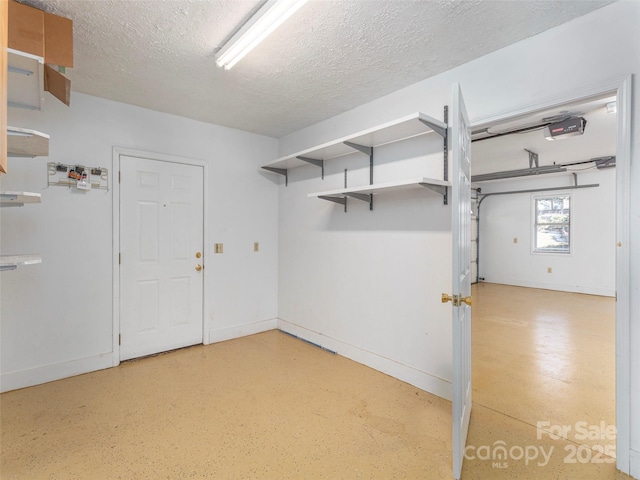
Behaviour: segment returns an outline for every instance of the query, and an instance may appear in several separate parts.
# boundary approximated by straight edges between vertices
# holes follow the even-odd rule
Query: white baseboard
[[[527,281],[504,279],[492,279],[486,278],[483,282],[523,287],[549,290],[600,296],[615,297],[615,289],[600,287],[589,287],[574,285],[557,284],[544,282]]]
[[[0,377],[0,392],[4,392],[32,386],[44,383],[111,367],[113,366],[113,354],[110,352],[104,354],[36,368],[21,371],[2,374]]]
[[[630,476],[636,479],[640,479],[640,452],[632,449],[630,451]]]
[[[209,343],[216,343],[259,333],[266,331],[273,330],[278,328],[278,320],[274,318],[274,319],[265,320],[216,330],[209,331]]]
[[[341,341],[331,338],[283,320],[271,319],[212,331],[209,332],[209,342],[214,343],[242,337],[276,329],[289,333],[396,378],[443,398],[450,400],[452,395],[451,383],[409,366],[389,359]],[[0,375],[0,391],[4,392],[36,385],[43,383],[107,368],[114,366],[113,354],[110,352],[105,354],[32,369]]]
[[[362,364],[422,389],[428,392],[448,400],[452,400],[452,387],[451,383],[410,366],[388,359],[377,354],[321,334],[282,319],[278,319],[277,326],[280,330],[293,335]]]

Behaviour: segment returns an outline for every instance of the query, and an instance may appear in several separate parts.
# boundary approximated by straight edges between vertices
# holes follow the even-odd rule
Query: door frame
[[[630,386],[630,289],[629,285],[630,269],[629,242],[630,188],[632,85],[632,75],[630,74],[579,88],[575,88],[569,93],[560,94],[517,106],[501,112],[478,118],[471,119],[471,128],[475,129],[514,117],[554,107],[571,102],[584,100],[599,95],[610,93],[617,95],[616,170],[616,241],[621,244],[616,250],[616,383],[615,391],[616,399],[616,467],[623,472],[629,474],[631,465],[630,424],[631,419],[630,412],[631,391]]]
[[[203,251],[202,264],[204,269],[203,282],[203,294],[202,343],[206,345],[210,343],[206,334],[207,327],[205,319],[209,318],[209,303],[205,294],[207,290],[208,278],[206,266],[207,261],[206,246],[209,238],[208,213],[208,165],[206,161],[121,147],[113,147],[112,157],[113,163],[112,215],[113,235],[112,243],[113,247],[112,256],[112,271],[113,327],[112,350],[112,366],[120,365],[120,347],[119,343],[120,327],[120,310],[121,306],[120,287],[120,267],[119,263],[120,241],[120,187],[119,176],[121,156],[129,156],[158,161],[203,167]]]

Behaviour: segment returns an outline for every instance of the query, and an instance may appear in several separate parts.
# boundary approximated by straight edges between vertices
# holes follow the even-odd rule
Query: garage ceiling
[[[231,70],[226,71],[216,66],[213,56],[235,30],[262,2],[252,0],[24,0],[27,4],[73,19],[75,66],[67,72],[75,91],[194,119],[275,137],[279,137],[336,115],[379,97],[576,18],[611,2],[607,0],[579,1],[377,0],[310,0],[297,13]]]

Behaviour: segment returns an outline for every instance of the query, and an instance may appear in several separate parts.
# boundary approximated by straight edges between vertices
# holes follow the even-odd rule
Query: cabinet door
[[[71,19],[44,12],[44,57],[45,63],[69,67],[73,67],[73,24]]]
[[[32,54],[40,57],[44,57],[44,12],[35,8],[19,3],[14,0],[10,0],[8,7],[8,16],[11,18],[8,26],[8,47],[20,51]]]

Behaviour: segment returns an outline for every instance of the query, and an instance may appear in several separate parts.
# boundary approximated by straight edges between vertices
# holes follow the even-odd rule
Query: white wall
[[[276,326],[277,310],[277,191],[271,178],[257,173],[259,165],[275,156],[277,145],[274,139],[121,104],[73,92],[71,108],[66,107],[49,95],[42,113],[9,108],[9,124],[45,132],[51,136],[49,157],[29,159],[9,158],[9,173],[2,178],[0,189],[42,192],[42,204],[16,208],[4,208],[1,212],[1,253],[41,253],[44,263],[1,273],[1,381],[3,391],[113,365],[112,246],[112,190],[82,193],[62,187],[47,187],[47,161],[110,168],[109,181],[113,183],[112,150],[115,146],[204,160],[209,164],[209,198],[207,224],[211,235],[205,249],[205,342],[221,340]],[[225,242],[224,255],[213,255],[213,242]],[[253,241],[260,241],[260,253],[253,253]]]
[[[612,169],[579,174],[578,179],[580,185],[595,184],[601,185],[595,188],[487,197],[480,205],[480,274],[487,282],[607,296],[615,296],[615,228],[616,172]],[[571,239],[571,254],[532,253],[532,204],[534,196],[567,192],[572,195]],[[573,185],[573,177],[565,175],[559,176],[543,175],[535,178],[485,183],[481,185],[483,193],[567,186]],[[547,268],[553,269],[549,274]]]
[[[326,163],[325,180],[320,180],[320,169],[303,167],[290,172],[289,186],[280,190],[280,302],[279,315],[281,328],[442,396],[450,398],[451,358],[450,308],[440,303],[440,293],[450,290],[451,226],[451,208],[444,205],[442,196],[427,189],[376,196],[372,212],[368,204],[349,198],[347,214],[343,207],[317,198],[307,198],[307,193],[342,188],[344,179],[344,168],[348,168],[349,185],[367,185],[369,181],[368,157],[360,153]],[[374,179],[376,183],[423,176],[442,179],[443,175],[442,137],[432,135],[382,147],[374,153]]]
[[[626,75],[640,73],[640,2],[620,1],[537,36],[533,37],[364,105],[338,116],[282,138],[280,142],[280,154],[291,153],[419,110],[433,115],[437,114],[453,82],[460,82],[472,120],[513,111],[552,98],[571,97],[577,88],[585,88]],[[637,161],[640,156],[640,126],[637,120],[640,112],[640,91],[636,77],[633,88],[632,162],[631,166],[630,231],[631,346],[640,345],[640,168]],[[337,297],[354,312],[370,299],[365,289],[342,290],[340,279],[328,276],[312,283],[324,286],[320,294],[312,288],[298,290],[299,296],[289,295],[282,287],[280,291],[280,313],[296,312],[296,316],[287,318],[289,322],[304,323],[307,312],[295,309],[295,302],[303,304],[319,294],[328,299],[323,305],[318,302],[314,317],[329,322],[335,314],[330,302]],[[631,473],[640,478],[640,349],[631,347]],[[306,208],[304,199],[290,197],[292,192],[281,185],[280,192],[281,237],[287,237],[286,226],[302,220]],[[329,231],[315,232],[301,222],[306,237],[313,238],[317,246],[328,250],[327,257],[338,255],[339,239],[350,235]],[[291,266],[306,261],[304,248],[286,252],[282,249],[280,256],[280,279],[284,286],[294,271]],[[424,334],[398,342],[393,337],[387,347],[389,358],[403,358],[407,349],[418,351],[424,344]],[[365,263],[372,264],[386,257],[381,250],[368,250],[366,257],[353,261],[346,257],[337,257],[347,263],[340,266],[342,272]],[[410,223],[415,211],[405,206],[411,201],[404,197],[398,200],[394,223]],[[415,245],[403,245],[403,255],[420,260],[418,241]],[[390,217],[370,228],[390,233],[392,221]],[[423,297],[415,296],[407,299],[417,312]],[[431,275],[439,275],[427,261],[421,265]],[[362,329],[351,336],[365,338],[369,330]],[[409,286],[417,276],[413,271],[407,277]],[[336,239],[330,243],[322,240],[330,234]],[[556,45],[571,45],[575,48],[558,49]],[[282,205],[294,200],[299,206]],[[324,330],[323,323],[318,323],[317,330]]]

